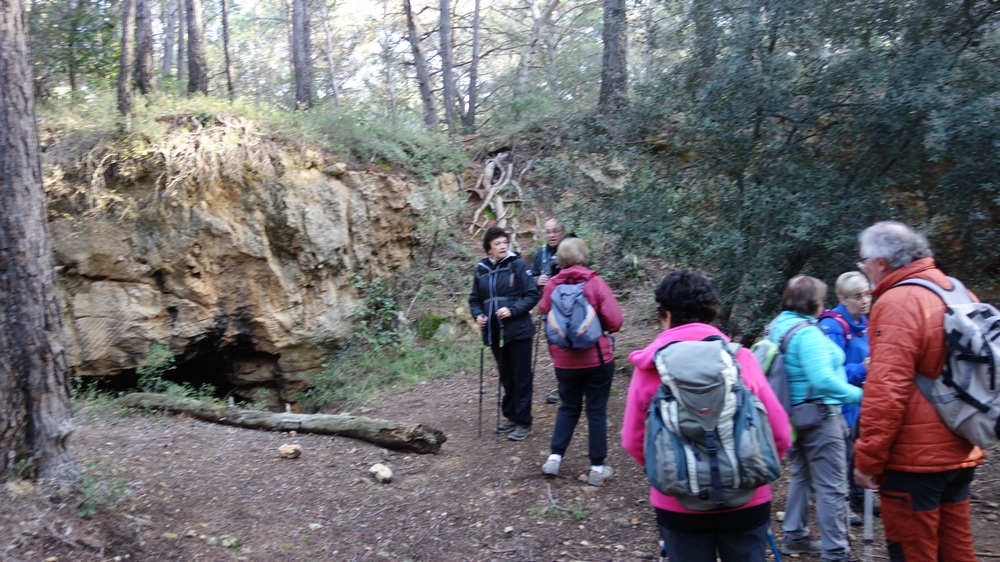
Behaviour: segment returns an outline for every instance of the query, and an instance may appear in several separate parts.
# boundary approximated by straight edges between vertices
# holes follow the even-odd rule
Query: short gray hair
[[[884,258],[893,269],[899,269],[918,259],[934,256],[926,236],[897,221],[883,221],[870,226],[859,235],[860,248],[866,258]]]
[[[567,238],[560,243],[557,250],[557,263],[561,269],[567,268],[576,265],[587,265],[589,258],[589,252],[585,242],[579,238]]]
[[[871,284],[868,278],[863,273],[856,271],[852,271],[841,274],[838,278],[835,285],[835,290],[838,297],[850,297],[856,294],[871,290]]]

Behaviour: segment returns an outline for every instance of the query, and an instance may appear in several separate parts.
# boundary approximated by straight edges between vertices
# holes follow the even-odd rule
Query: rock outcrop
[[[275,156],[274,177],[248,176],[245,182],[221,181],[209,188],[192,181],[168,195],[150,180],[127,212],[82,219],[65,215],[50,222],[57,265],[60,272],[71,364],[78,376],[108,376],[136,369],[156,342],[166,342],[181,365],[210,357],[223,359],[213,363],[244,398],[267,402],[273,407],[292,400],[307,386],[308,377],[319,370],[330,349],[349,335],[356,296],[352,285],[410,265],[415,215],[422,209],[413,185],[383,173],[348,171],[344,165],[325,166],[317,155],[282,151]]]

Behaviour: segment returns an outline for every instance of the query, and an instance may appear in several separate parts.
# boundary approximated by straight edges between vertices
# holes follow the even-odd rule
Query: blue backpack
[[[551,295],[552,306],[546,318],[546,337],[549,343],[564,349],[588,349],[595,346],[604,332],[595,309],[587,300],[583,292],[586,281],[576,284],[563,284],[558,286]]]

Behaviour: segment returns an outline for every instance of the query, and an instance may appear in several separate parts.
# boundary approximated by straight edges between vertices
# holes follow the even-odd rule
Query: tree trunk
[[[153,56],[154,44],[152,25],[152,19],[149,0],[136,0],[136,62],[135,77],[136,85],[141,93],[148,94],[155,89],[155,77]]]
[[[530,69],[543,30],[547,24],[560,0],[550,0],[543,10],[539,12],[536,2],[532,0],[530,4],[531,13],[533,22],[532,29],[528,44],[523,49],[519,65],[517,79],[517,93],[523,92],[527,86]]]
[[[186,0],[177,0],[178,20],[177,55],[177,83],[178,91],[183,91],[182,89],[186,74],[185,67],[185,61],[186,43],[185,38],[186,20]]]
[[[413,13],[410,0],[403,0],[404,13],[407,21],[408,37],[413,55],[414,65],[417,75],[420,94],[425,114],[425,123],[429,126],[436,126],[440,123],[434,101],[431,78],[426,57],[423,51],[421,40],[423,33]]]
[[[295,100],[297,109],[312,108],[310,72],[309,16],[305,0],[293,0],[292,7],[292,55],[296,87]]]
[[[205,32],[203,20],[203,13],[202,0],[186,0],[188,40],[188,61],[189,79],[187,91],[191,94],[200,93],[207,95],[209,78],[205,52]]]
[[[619,108],[627,105],[627,54],[626,21],[625,0],[604,0],[603,55],[601,83],[599,98],[599,105],[606,108]]]
[[[202,402],[194,399],[147,393],[132,393],[121,398],[124,405],[132,407],[163,409],[170,412],[187,414],[202,420],[245,428],[313,433],[335,435],[360,439],[391,449],[419,453],[437,453],[447,438],[443,432],[417,424],[410,424],[356,416],[341,415],[277,413],[233,408],[224,405]]]
[[[443,94],[446,121],[449,133],[454,133],[457,118],[456,111],[456,101],[455,84],[453,76],[452,57],[450,11],[450,0],[440,0],[440,24],[439,28],[440,48],[440,53],[442,64],[442,72]]]
[[[387,31],[384,46],[383,44],[386,70],[387,86],[387,91],[389,95],[390,106],[389,107],[389,115],[392,120],[395,120],[397,105],[397,96],[395,91],[393,65],[394,61],[391,42]]]
[[[225,71],[227,83],[227,88],[230,101],[234,100],[234,89],[231,60],[230,55],[230,39],[228,19],[229,5],[229,0],[221,0],[224,54],[225,66]]]
[[[3,0],[0,4],[0,131],[0,197],[5,207],[0,215],[0,298],[3,322],[0,334],[0,482],[11,478],[15,469],[23,476],[55,479],[63,483],[73,482],[77,477],[72,457],[67,447],[67,439],[73,429],[69,395],[68,370],[63,344],[63,325],[57,291],[57,278],[53,260],[45,197],[43,192],[39,142],[36,128],[32,68],[29,58],[25,7],[21,0]]]
[[[169,76],[173,68],[174,44],[175,36],[178,20],[178,0],[169,0],[165,12],[165,18],[163,40],[163,55],[161,69],[162,76]]]
[[[321,17],[326,41],[326,54],[328,66],[328,71],[330,84],[335,105],[340,105],[340,93],[336,78],[336,67],[335,63],[333,37],[329,27],[328,16],[326,6],[326,0],[320,0]]]
[[[133,68],[134,60],[135,26],[136,0],[123,0],[123,20],[119,72],[117,83],[118,110],[125,119],[127,123],[131,116]]]
[[[475,0],[473,20],[473,48],[469,74],[468,103],[467,111],[463,117],[462,122],[467,132],[471,132],[474,128],[477,105],[477,98],[478,68],[480,56],[480,0]]]

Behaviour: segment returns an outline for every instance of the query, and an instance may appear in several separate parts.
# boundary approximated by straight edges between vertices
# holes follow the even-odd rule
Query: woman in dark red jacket
[[[563,349],[553,344],[549,345],[555,369],[561,403],[558,410],[550,448],[551,454],[541,471],[548,476],[558,476],[562,458],[569,444],[585,402],[588,426],[591,467],[588,483],[599,487],[614,474],[613,468],[604,464],[607,453],[607,407],[614,371],[613,342],[609,336],[600,336],[597,346],[587,349]],[[552,306],[551,295],[559,285],[585,283],[582,293],[594,309],[604,331],[609,334],[620,330],[623,318],[620,307],[606,282],[585,265],[588,261],[588,251],[585,243],[579,238],[570,238],[562,241],[557,250],[557,262],[562,270],[545,285],[539,309],[544,314],[548,314]]]

